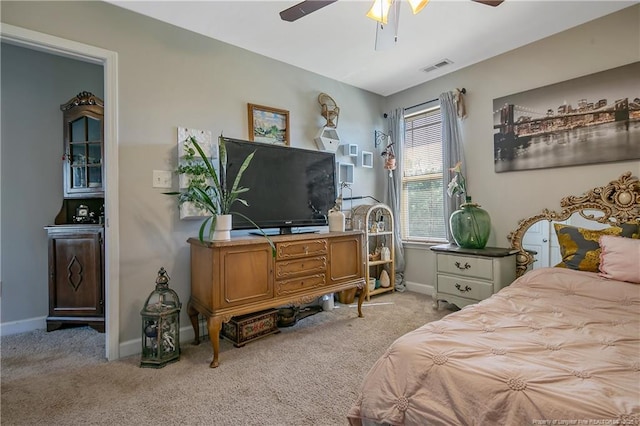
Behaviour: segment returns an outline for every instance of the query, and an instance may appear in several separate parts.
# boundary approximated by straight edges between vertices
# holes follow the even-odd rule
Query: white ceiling
[[[413,15],[407,1],[401,0],[397,42],[391,48],[375,51],[376,23],[365,16],[373,0],[340,0],[294,22],[281,21],[279,12],[299,2],[299,0],[279,1],[210,0],[206,1],[112,1],[108,2],[139,13],[281,61],[384,96],[390,95],[478,62],[635,4],[640,1],[588,0],[507,0],[498,7],[492,7],[467,0],[431,0],[419,14]],[[445,59],[454,63],[427,74],[421,70]],[[387,35],[394,28],[386,26]]]

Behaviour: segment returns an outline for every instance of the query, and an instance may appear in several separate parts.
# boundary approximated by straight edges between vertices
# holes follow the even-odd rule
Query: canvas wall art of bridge
[[[615,71],[615,82],[611,87],[611,93],[617,95],[615,101],[607,98],[590,99],[586,96],[576,98],[575,106],[568,101],[540,108],[540,94],[531,94],[532,106],[527,106],[526,96],[513,97],[518,102],[506,102],[499,106],[494,102],[494,157],[495,171],[499,172],[567,166],[585,164],[640,159],[640,80],[635,76],[640,75],[640,62],[608,71]],[[602,79],[609,76],[604,72],[597,75],[584,77],[584,92],[589,92],[589,82],[594,86],[604,86]],[[632,76],[627,87],[612,87],[620,84],[620,74]],[[539,89],[556,93],[563,83]],[[546,97],[563,99],[562,94],[552,93]],[[576,83],[572,80],[572,95],[581,90],[575,90]]]

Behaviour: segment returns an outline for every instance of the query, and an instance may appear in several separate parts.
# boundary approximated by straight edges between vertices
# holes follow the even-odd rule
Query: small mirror
[[[553,224],[557,223],[596,230],[608,227],[609,225],[585,218],[579,213],[575,211],[567,220],[561,221],[552,221],[544,219],[533,223],[526,231],[522,240],[522,247],[533,255],[534,263],[529,266],[529,269],[536,269],[546,267],[552,267],[558,264],[562,259],[558,241]],[[596,219],[604,216],[604,212],[597,210],[585,210],[585,216],[593,215]]]

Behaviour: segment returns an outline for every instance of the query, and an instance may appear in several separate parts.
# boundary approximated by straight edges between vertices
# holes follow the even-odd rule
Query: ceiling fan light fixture
[[[369,11],[366,16],[370,18],[383,24],[387,24],[388,20],[389,11],[392,4],[394,0],[375,0],[373,5]]]
[[[430,0],[408,0],[408,2],[409,2],[414,15],[418,13],[426,6],[429,1]]]

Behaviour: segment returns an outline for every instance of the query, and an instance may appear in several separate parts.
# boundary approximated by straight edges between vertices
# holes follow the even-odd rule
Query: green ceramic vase
[[[451,233],[456,243],[459,247],[480,249],[485,247],[487,243],[491,228],[491,221],[488,212],[475,203],[471,202],[471,197],[467,196],[465,203],[461,204],[460,209],[455,211],[450,218],[450,227]]]

